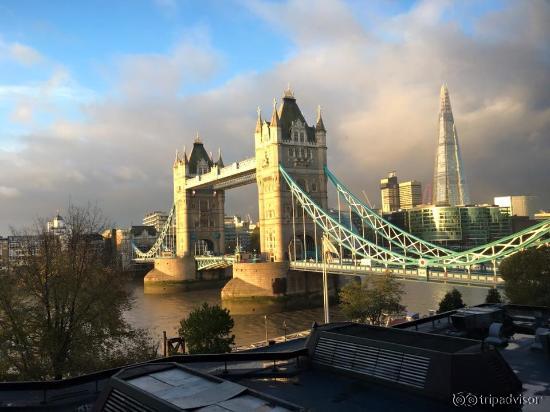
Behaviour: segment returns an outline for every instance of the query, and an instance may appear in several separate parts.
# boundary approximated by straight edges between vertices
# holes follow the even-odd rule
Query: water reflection
[[[149,329],[160,340],[162,331],[166,331],[169,337],[176,336],[180,320],[185,317],[196,307],[205,302],[212,304],[221,304],[220,289],[196,291],[184,291],[181,286],[173,285],[154,286],[148,285],[145,290],[142,281],[130,284],[135,301],[133,309],[125,314],[126,319],[135,326]],[[323,316],[322,307],[289,311],[277,305],[262,305],[255,302],[247,302],[237,305],[226,304],[236,323],[233,332],[236,336],[236,345],[244,345],[260,341],[265,339],[265,322],[264,315],[267,314],[268,337],[282,336],[284,332],[283,323],[286,323],[286,332],[290,333],[308,329],[313,321],[322,322]],[[410,281],[402,281],[405,292],[402,303],[406,306],[408,311],[427,314],[430,309],[437,309],[438,303],[447,291],[452,289],[453,285]],[[466,304],[471,305],[483,303],[487,292],[487,288],[460,286],[454,286],[461,291]],[[337,307],[331,307],[331,321],[345,320]]]

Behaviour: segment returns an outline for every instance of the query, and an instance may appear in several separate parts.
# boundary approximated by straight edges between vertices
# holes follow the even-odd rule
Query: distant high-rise
[[[504,196],[494,197],[494,205],[504,208],[508,208],[509,212],[511,216],[525,216],[532,217],[534,213],[533,202],[534,196],[518,195],[513,195],[511,196]]]
[[[400,209],[404,210],[412,208],[421,204],[422,202],[422,190],[420,181],[411,180],[406,182],[399,183],[399,189]]]
[[[465,181],[457,133],[451,108],[449,93],[446,85],[442,85],[440,95],[439,130],[439,135],[434,172],[433,195],[433,205],[465,205],[470,203],[469,197]]]
[[[164,212],[160,211],[154,211],[146,214],[143,219],[143,225],[148,226],[154,226],[158,233],[161,231],[165,224],[168,218],[168,214]]]
[[[397,177],[395,171],[389,173],[387,178],[381,179],[380,183],[382,206],[382,213],[388,213],[393,212],[399,210],[400,205],[399,186]]]

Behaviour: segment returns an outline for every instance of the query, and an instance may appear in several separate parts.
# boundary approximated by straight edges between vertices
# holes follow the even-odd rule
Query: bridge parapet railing
[[[417,268],[407,268],[372,266],[356,265],[348,263],[326,263],[327,272],[339,272],[343,274],[357,275],[362,274],[371,274],[378,273],[382,274],[389,271],[400,278],[423,279],[441,282],[452,282],[465,283],[486,284],[490,285],[501,284],[505,281],[500,276],[496,276],[492,273],[479,273],[455,272],[451,271],[443,272],[432,270],[423,272]],[[293,261],[290,264],[291,269],[321,271],[323,266],[322,262]]]

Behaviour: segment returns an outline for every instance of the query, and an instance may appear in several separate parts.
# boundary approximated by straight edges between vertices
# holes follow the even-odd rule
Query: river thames
[[[144,287],[142,282],[135,282],[131,284],[134,301],[134,307],[125,314],[126,319],[135,327],[148,329],[160,342],[163,330],[167,332],[168,337],[176,337],[180,320],[185,317],[196,307],[205,302],[212,304],[221,304],[220,289],[213,289],[197,291],[181,291],[179,287],[169,286],[154,289],[151,293]],[[314,321],[322,324],[323,314],[322,307],[287,311],[275,311],[249,303],[244,308],[240,307],[238,314],[232,313],[235,324],[233,331],[236,337],[235,341],[238,346],[246,345],[265,340],[266,332],[266,321],[264,317],[267,312],[267,332],[269,338],[281,336],[285,334],[284,324],[286,324],[286,332],[291,333],[308,329]],[[406,306],[407,311],[427,315],[430,309],[437,310],[439,302],[446,292],[455,287],[462,293],[464,302],[468,305],[483,303],[488,289],[484,288],[415,281],[402,281],[405,292],[402,299],[402,304]],[[338,321],[345,320],[337,306],[331,306],[331,321]]]

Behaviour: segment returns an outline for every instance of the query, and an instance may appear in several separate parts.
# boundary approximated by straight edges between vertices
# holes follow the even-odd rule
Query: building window
[[[208,173],[208,166],[207,162],[203,159],[202,159],[198,162],[197,167],[197,174],[201,175],[204,174]]]
[[[300,132],[300,142],[304,142],[304,132]]]

